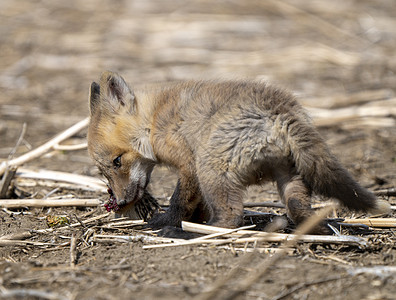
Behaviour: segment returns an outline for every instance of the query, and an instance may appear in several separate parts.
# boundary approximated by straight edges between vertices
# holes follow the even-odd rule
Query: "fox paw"
[[[187,232],[182,230],[182,228],[178,227],[170,226],[166,226],[158,232],[158,236],[169,238],[187,239],[191,239],[199,237],[201,235],[194,233]]]
[[[166,226],[181,227],[181,220],[168,212],[166,213],[157,213],[148,221],[148,225],[147,227],[154,229],[160,229],[166,227]]]

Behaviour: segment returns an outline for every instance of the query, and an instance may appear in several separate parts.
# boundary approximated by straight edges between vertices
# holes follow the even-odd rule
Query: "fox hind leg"
[[[305,184],[301,176],[297,174],[284,173],[276,178],[279,193],[282,200],[286,206],[286,211],[289,218],[297,225],[301,224],[301,223],[314,214],[314,212],[311,206],[311,192]],[[332,232],[325,221],[321,223],[309,233],[318,234],[328,234]]]

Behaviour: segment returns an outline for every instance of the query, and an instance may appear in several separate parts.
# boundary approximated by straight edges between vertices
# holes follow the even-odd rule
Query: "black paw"
[[[192,239],[201,236],[201,235],[184,231],[179,227],[170,226],[166,226],[157,233],[158,235],[159,236],[169,238],[188,239]]]
[[[148,219],[148,223],[147,227],[154,229],[160,229],[166,227],[166,226],[181,227],[181,222],[180,218],[176,218],[176,217],[168,212],[166,213],[156,213],[149,221]]]

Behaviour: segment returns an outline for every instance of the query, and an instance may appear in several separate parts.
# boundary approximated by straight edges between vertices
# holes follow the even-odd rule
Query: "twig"
[[[225,234],[224,236],[228,238],[238,238],[244,236],[253,236],[258,239],[261,238],[265,238],[269,242],[287,242],[294,239],[298,236],[300,242],[313,243],[321,243],[338,244],[353,245],[361,247],[367,247],[368,243],[366,239],[360,237],[354,236],[349,236],[343,235],[339,236],[321,235],[303,235],[276,233],[271,232],[271,233],[260,231],[244,230],[240,230],[236,232],[230,233],[227,232],[229,229],[212,226],[193,223],[182,221],[182,227],[184,231],[192,232],[196,233],[207,234],[217,233],[221,232]],[[334,206],[329,206],[325,209],[334,208]]]
[[[183,240],[176,242],[178,243],[173,243],[158,245],[153,245],[143,246],[143,249],[147,249],[163,247],[169,247],[189,245],[202,244],[215,244],[234,243],[238,242],[239,243],[253,242],[257,240],[258,239],[241,239],[237,240],[233,239],[223,240],[215,240],[212,238],[223,236],[228,234],[246,229],[255,227],[257,225],[248,225],[250,226],[246,226],[234,229],[229,229],[225,231],[221,232],[214,233],[193,239],[189,240]]]
[[[76,233],[73,233],[71,238],[70,245],[70,267],[73,268],[75,267],[76,259],[77,259],[76,250],[77,242],[77,238],[75,234]]]
[[[5,235],[0,237],[0,240],[20,240],[29,238],[33,236],[33,235],[30,231],[26,231],[24,232],[9,234]]]
[[[24,138],[26,132],[27,124],[25,123],[23,123],[22,129],[19,137],[16,144],[10,153],[8,157],[8,160],[11,160],[14,156],[14,155],[22,142]]]
[[[307,108],[313,117],[314,121],[317,126],[328,126],[336,124],[347,121],[359,121],[360,123],[365,122],[369,117],[376,119],[386,118],[386,121],[389,116],[396,116],[396,109],[393,104],[396,103],[396,99],[386,100],[387,105],[383,105],[383,103],[377,103],[382,101],[376,101],[376,105],[355,106],[343,108],[332,109],[312,108],[314,107]],[[395,123],[392,118],[393,122],[385,122],[383,126],[388,126]]]
[[[178,239],[174,239],[159,237],[151,236],[142,234],[128,235],[98,235],[94,234],[91,240],[91,241],[96,242],[107,242],[105,243],[113,242],[111,243],[118,242],[138,242],[138,241],[146,243],[168,243],[180,241],[184,241],[185,240]]]
[[[61,295],[57,293],[42,291],[43,290],[25,289],[7,289],[1,286],[0,287],[0,298],[7,299],[16,298],[14,299],[21,298],[19,299],[25,298],[23,299],[34,298],[42,299],[55,300],[68,300],[69,298]]]
[[[251,247],[247,248],[235,247],[233,249],[237,252],[241,252],[248,253],[255,252],[265,254],[272,254],[276,253],[280,251],[287,251],[287,255],[292,255],[296,249],[292,248],[287,249],[283,248],[265,247]],[[220,246],[217,248],[222,249],[231,249],[230,246]]]
[[[244,244],[254,242],[268,242],[268,239],[263,237],[259,238],[255,237],[248,237],[246,238],[236,238],[220,239],[216,239],[194,240],[196,239],[189,240],[185,240],[177,241],[172,243],[164,244],[151,245],[143,246],[143,249],[161,248],[172,247],[180,246],[193,245],[199,245],[210,244],[214,245],[233,244]]]
[[[382,189],[374,191],[374,194],[378,196],[388,196],[388,197],[392,196],[396,196],[396,188],[392,187],[393,188]]]
[[[14,178],[16,171],[16,167],[14,166],[8,166],[6,169],[0,182],[0,198],[5,198],[10,185],[13,178]]]
[[[45,170],[41,169],[36,171],[28,169],[23,168],[19,168],[16,174],[17,179],[20,178],[26,178],[44,180],[66,182],[71,183],[79,186],[91,189],[95,191],[99,191],[104,192],[107,190],[107,186],[103,181],[99,179],[94,177],[64,172]]]
[[[81,150],[87,148],[87,143],[80,143],[82,144],[70,145],[54,145],[53,148],[55,150],[62,151],[66,151]]]
[[[395,228],[396,226],[396,218],[367,218],[363,219],[346,219],[340,224],[344,223],[349,224],[361,224],[366,225],[372,227],[376,227]]]
[[[141,226],[146,224],[148,223],[143,220],[129,220],[117,221],[118,219],[117,220],[116,218],[116,222],[103,225],[101,228],[128,228],[137,226]]]
[[[52,245],[51,243],[47,243],[31,241],[17,240],[12,240],[0,239],[0,246],[25,246],[29,245],[40,246]]]
[[[197,241],[211,239],[217,237],[224,236],[224,235],[236,232],[247,229],[253,228],[257,225],[248,225],[250,226],[245,226],[233,229],[229,229],[225,231],[221,232],[214,233],[204,236],[193,239],[192,241]]]
[[[245,208],[246,207],[248,208],[257,207],[270,207],[281,208],[285,208],[285,206],[283,203],[277,202],[266,201],[262,202],[256,202],[258,203],[252,202],[247,202],[243,204]]]
[[[70,206],[83,207],[95,207],[101,205],[101,201],[98,199],[61,199],[57,200],[43,199],[0,199],[0,207],[12,208],[31,207],[66,207]]]
[[[5,172],[7,165],[12,166],[19,166],[29,161],[39,157],[47,152],[60,143],[64,140],[75,134],[84,128],[88,125],[89,119],[87,118],[72,126],[55,137],[46,143],[31,151],[14,159],[4,162],[0,164],[0,176]]]

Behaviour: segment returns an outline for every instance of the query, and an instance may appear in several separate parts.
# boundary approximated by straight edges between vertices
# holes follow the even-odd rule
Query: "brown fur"
[[[100,86],[93,82],[91,87],[90,104],[91,118],[88,137],[89,153],[107,178],[119,205],[135,203],[141,199],[155,164],[164,164],[172,167],[178,172],[179,180],[167,213],[154,216],[151,222],[154,226],[179,225],[181,221],[193,218],[202,219],[206,217],[205,206],[210,214],[209,223],[217,226],[230,227],[240,226],[243,221],[243,197],[247,186],[271,180],[276,182],[282,201],[287,205],[287,213],[294,222],[299,223],[313,213],[310,207],[310,196],[312,192],[339,199],[344,205],[352,209],[365,211],[379,208],[374,195],[360,186],[338,162],[312,124],[306,113],[290,93],[267,84],[250,81],[187,81],[152,90],[132,91],[117,73],[105,72],[101,77]],[[121,166],[117,168],[112,161],[121,155]]]

